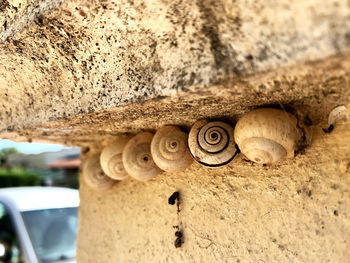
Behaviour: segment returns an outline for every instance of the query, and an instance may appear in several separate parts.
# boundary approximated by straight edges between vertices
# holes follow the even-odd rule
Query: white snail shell
[[[192,157],[188,149],[187,141],[189,136],[179,128],[175,126],[165,126],[158,130],[154,136],[152,140],[151,147],[151,153],[154,161],[157,166],[161,169],[165,171],[170,172],[182,171],[186,169],[193,161]]]
[[[237,150],[235,145],[232,126],[224,122],[218,121],[209,122],[209,121],[204,119],[196,122],[192,127],[189,134],[188,142],[190,151],[194,159],[198,162],[206,166],[219,166],[224,165],[231,161],[234,157]]]
[[[129,176],[125,170],[124,167],[122,159],[122,153],[125,146],[130,139],[132,137],[128,136],[130,137],[121,138],[111,143],[102,150],[100,157],[100,162],[102,169],[105,173],[105,174],[113,179],[118,180],[123,180],[127,178]]]
[[[345,121],[349,120],[349,114],[346,107],[343,104],[342,106],[338,106],[333,109],[330,113],[328,119],[328,125],[333,125],[337,122],[341,122],[342,121],[347,122]]]
[[[106,190],[112,187],[116,182],[116,181],[107,176],[103,171],[100,165],[100,161],[99,154],[95,154],[88,157],[88,158],[85,162],[84,166],[83,167],[83,179],[90,188],[97,190]]]
[[[300,134],[297,128],[297,121],[295,117],[289,113],[278,109],[270,108],[261,108],[252,111],[246,114],[237,122],[234,133],[235,140],[243,154],[250,160],[257,163],[267,164],[276,162],[284,158],[289,158],[294,157],[294,154]]]
[[[153,136],[153,134],[149,132],[142,132],[130,139],[124,148],[122,156],[124,167],[127,173],[132,177],[136,179],[141,181],[145,181],[149,180],[154,177],[162,171],[158,168],[154,162],[151,154],[150,147]]]

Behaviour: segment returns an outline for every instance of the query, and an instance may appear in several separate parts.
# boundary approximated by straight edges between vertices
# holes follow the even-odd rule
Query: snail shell
[[[130,139],[124,148],[122,156],[124,167],[127,173],[134,178],[141,181],[145,181],[149,180],[154,177],[161,172],[154,162],[151,154],[150,147],[153,136],[153,134],[149,132],[144,132],[137,135]]]
[[[189,134],[188,141],[190,151],[194,159],[198,162],[206,166],[212,166],[212,167],[224,165],[230,162],[234,157],[237,151],[235,145],[232,126],[224,122],[218,121],[209,122],[209,121],[204,119],[196,122],[192,127]]]
[[[116,181],[107,176],[103,171],[100,165],[100,161],[99,154],[96,154],[89,157],[88,158],[85,163],[83,167],[83,179],[90,188],[97,190],[106,190],[110,188],[114,185]]]
[[[112,143],[105,147],[101,153],[100,158],[100,162],[102,169],[105,173],[105,174],[113,179],[118,180],[123,180],[127,178],[129,176],[125,170],[124,167],[122,160],[122,153],[125,146],[130,139],[132,137],[128,137],[124,138],[121,138]]]
[[[235,140],[243,154],[251,161],[258,163],[266,164],[276,162],[284,158],[290,158],[294,157],[294,153],[300,134],[297,128],[297,121],[295,117],[289,113],[278,109],[268,108],[261,108],[252,111],[243,116],[237,123],[235,128],[234,135]]]
[[[165,126],[157,131],[152,140],[151,145],[151,153],[154,161],[157,166],[163,170],[169,172],[182,171],[186,169],[193,161],[187,145],[188,135],[179,128],[175,126]]]
[[[345,121],[349,120],[349,114],[346,107],[343,104],[342,106],[338,106],[333,109],[330,113],[328,119],[328,125],[333,125],[337,122],[347,122]]]

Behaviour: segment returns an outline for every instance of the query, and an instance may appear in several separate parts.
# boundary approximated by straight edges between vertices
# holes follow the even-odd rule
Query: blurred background
[[[27,143],[18,143],[7,140],[0,140],[0,188],[22,186],[60,186],[78,189],[78,173],[80,162],[80,148],[76,147],[66,147],[61,145],[51,144]]]
[[[61,145],[29,143],[19,143],[0,139],[0,263],[75,263],[76,247],[76,238],[78,226],[78,214],[77,210],[79,203],[78,182],[78,174],[80,162],[80,149],[75,147],[66,147]]]

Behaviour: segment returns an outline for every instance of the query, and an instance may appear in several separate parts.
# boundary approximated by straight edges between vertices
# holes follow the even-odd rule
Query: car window
[[[20,250],[19,244],[13,221],[9,213],[4,205],[0,202],[0,263],[22,263],[23,261],[21,258],[22,254]]]
[[[75,258],[76,250],[76,238],[78,221],[77,214],[77,207],[73,207],[71,208],[48,209],[22,212],[22,216],[24,221],[34,248],[37,255],[40,261],[44,263],[62,261]]]

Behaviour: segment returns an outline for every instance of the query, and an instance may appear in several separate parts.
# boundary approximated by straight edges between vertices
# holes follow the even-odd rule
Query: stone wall
[[[337,105],[350,105],[349,2],[344,0],[319,2],[315,0],[299,1],[206,1],[95,1],[67,0],[50,14],[41,15],[43,10],[26,15],[24,6],[37,6],[33,1],[0,1],[0,77],[0,137],[21,141],[47,141],[81,146],[83,162],[90,156],[97,153],[112,140],[123,134],[135,134],[143,130],[154,131],[165,124],[175,124],[188,131],[196,119],[207,118],[225,120],[233,125],[245,113],[257,107],[273,105],[293,113],[304,132],[304,148],[293,158],[274,165],[263,166],[252,163],[240,154],[232,163],[220,168],[207,168],[195,163],[183,173],[163,173],[145,184],[131,179],[118,183],[108,191],[95,191],[87,186],[83,178],[86,171],[82,170],[80,193],[78,248],[78,262],[337,262],[345,262],[349,257],[350,219],[350,145],[349,122],[337,124],[331,133],[324,133],[329,112]],[[180,211],[168,204],[168,198],[175,190],[180,192]],[[175,249],[175,225],[184,233],[184,245]],[[1,23],[6,20],[15,29],[10,32]],[[14,18],[15,6],[23,16]],[[58,5],[61,1],[40,1],[49,4]],[[27,29],[10,37],[16,31],[22,30],[25,24]],[[38,15],[34,23],[26,24]]]
[[[78,244],[78,262],[249,262],[346,262],[350,256],[349,246],[350,228],[350,122],[337,126],[331,134],[325,134],[319,125],[313,128],[313,141],[309,148],[295,158],[272,166],[262,166],[248,162],[241,156],[228,165],[221,168],[208,168],[195,164],[182,173],[164,173],[145,183],[127,179],[117,184],[109,191],[97,192],[91,189],[81,180],[80,194],[81,198]],[[168,204],[168,198],[176,191],[180,191],[180,213],[177,208]],[[179,248],[175,248],[174,243],[176,239],[174,226],[179,226],[184,236],[184,244]],[[94,153],[89,151],[85,156]]]
[[[38,17],[49,12],[61,4],[63,0],[0,0],[0,43],[6,41],[10,37],[14,36],[18,32],[22,31],[26,27],[28,26]]]
[[[324,1],[321,6],[317,0],[281,1],[266,0],[254,1],[159,1],[95,1],[71,0],[65,2],[54,12],[37,20],[24,31],[0,45],[0,132],[41,126],[50,121],[72,118],[78,115],[92,113],[159,97],[177,97],[181,93],[196,91],[190,98],[195,99],[198,93],[205,96],[211,86],[232,80],[227,86],[233,101],[241,98],[232,96],[251,92],[264,92],[282,88],[275,84],[264,85],[245,83],[245,78],[255,74],[274,70],[306,61],[323,59],[347,50],[349,42],[350,9],[346,0],[336,1]],[[288,76],[298,77],[307,73],[300,70],[297,74],[287,71],[286,82],[293,82]],[[312,67],[318,65],[308,65],[307,72],[312,74]],[[238,105],[246,106],[246,101],[239,101]],[[220,95],[216,90],[214,96]]]

